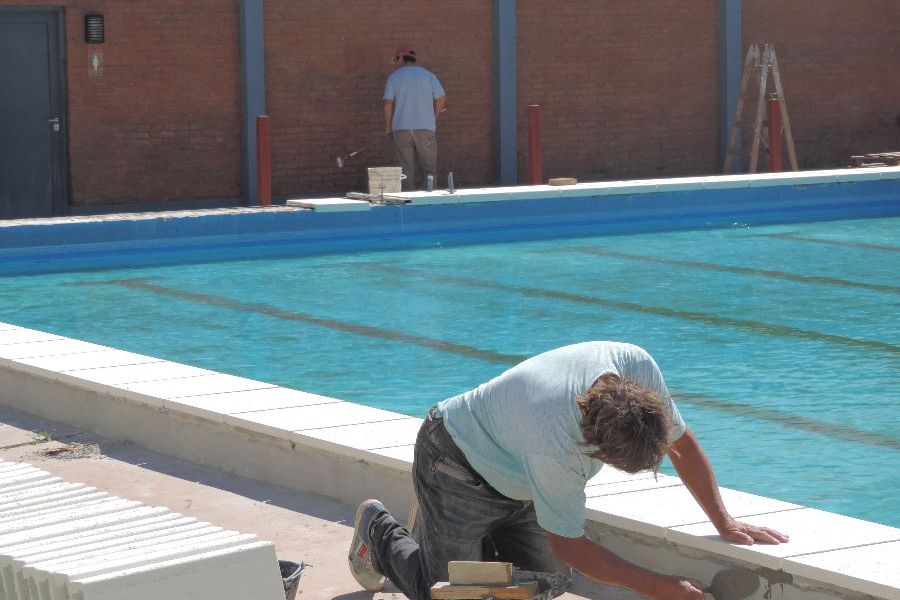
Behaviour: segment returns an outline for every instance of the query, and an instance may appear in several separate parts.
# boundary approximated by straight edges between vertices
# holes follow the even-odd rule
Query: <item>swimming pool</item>
[[[887,218],[805,224],[455,246],[317,256],[274,258],[10,277],[0,280],[0,320],[28,327],[419,416],[434,402],[475,385],[528,356],[567,343],[591,339],[625,340],[642,345],[656,358],[686,417],[711,456],[722,485],[898,526],[897,502],[887,490],[900,489],[900,473],[894,464],[900,450],[900,331],[896,325],[900,218]]]

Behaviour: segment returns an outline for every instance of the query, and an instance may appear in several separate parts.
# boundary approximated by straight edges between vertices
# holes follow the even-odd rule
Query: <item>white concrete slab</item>
[[[837,182],[840,171],[836,170],[823,170],[819,171],[807,171],[795,173],[794,185],[805,185],[818,184],[833,183]]]
[[[35,330],[25,329],[13,329],[0,332],[0,346],[38,342],[64,339],[60,336]]]
[[[258,542],[232,548],[206,552],[192,557],[157,563],[140,568],[108,573],[84,578],[68,583],[65,592],[71,596],[94,600],[116,600],[133,597],[133,589],[153,590],[153,597],[162,598],[215,598],[219,600],[240,600],[251,598],[258,600],[277,600],[285,597],[272,543]]]
[[[40,341],[14,344],[0,344],[0,359],[19,360],[36,357],[41,357],[65,355],[79,353],[92,352],[109,350],[108,347],[72,339],[55,337]]]
[[[783,561],[783,568],[793,574],[816,581],[820,581],[862,592],[877,598],[884,598],[890,600],[900,600],[900,542],[890,542],[846,549],[787,558]]]
[[[288,431],[300,432],[308,430],[389,421],[394,421],[405,418],[397,413],[352,403],[344,402],[332,403],[243,413],[236,417],[249,422],[266,425]]]
[[[374,454],[395,460],[398,467],[406,469],[411,468],[414,457],[414,444],[405,445],[369,450]]]
[[[677,543],[681,543],[741,560],[768,564],[772,568],[781,568],[782,558],[893,541],[900,542],[900,529],[810,508],[799,509],[745,517],[743,521],[756,525],[770,527],[791,536],[790,542],[785,544],[744,546],[732,545],[721,541],[710,522],[673,528],[668,534],[668,540]]]
[[[70,354],[42,356],[18,359],[18,362],[44,369],[62,372],[73,371],[81,369],[89,369],[164,362],[160,359],[134,353],[112,349],[106,349]]]
[[[790,171],[777,173],[769,173],[762,175],[753,176],[753,175],[748,176],[749,182],[751,188],[769,187],[787,185],[792,183],[796,183],[798,173]]]
[[[406,417],[396,420],[318,429],[306,430],[298,434],[304,437],[343,445],[349,448],[366,451],[408,445],[414,440],[423,420],[411,417]]]
[[[302,391],[279,387],[267,388],[199,395],[169,400],[166,404],[172,409],[208,417],[212,415],[226,416],[275,409],[342,402],[338,399]]]
[[[661,192],[684,191],[691,191],[704,189],[709,178],[707,177],[684,177],[682,178],[667,179],[659,180],[657,187],[657,191]]]
[[[133,383],[158,381],[205,376],[218,375],[214,371],[166,361],[160,361],[149,363],[70,370],[63,372],[67,375],[91,382],[112,386]]]
[[[321,198],[319,199],[287,199],[286,204],[290,206],[312,209],[318,212],[337,212],[360,211],[369,211],[372,205],[367,201],[342,198]]]
[[[650,471],[642,471],[635,474],[627,473],[606,465],[592,478],[587,483],[588,486],[639,480],[640,479],[653,478],[654,474]]]
[[[720,176],[716,176],[708,177],[704,185],[704,189],[729,189],[749,187],[749,180],[748,175],[722,175]]]
[[[660,474],[657,478],[649,477],[638,477],[625,481],[614,482],[598,484],[590,484],[585,488],[586,496],[589,498],[607,495],[612,495],[645,490],[650,490],[683,485],[680,478]]]
[[[126,384],[120,385],[121,389],[133,391],[146,396],[152,396],[164,400],[176,399],[217,393],[234,392],[277,387],[271,384],[230,375],[218,373],[193,377]]]
[[[589,518],[617,527],[634,530],[650,535],[666,538],[665,529],[691,524],[707,522],[707,517],[685,486],[671,486],[633,492],[589,498],[586,503]],[[800,508],[799,505],[722,488],[721,493],[726,506],[734,517],[741,518],[746,516]]]

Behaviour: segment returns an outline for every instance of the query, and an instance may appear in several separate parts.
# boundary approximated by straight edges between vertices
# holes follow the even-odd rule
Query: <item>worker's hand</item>
[[[674,576],[667,576],[662,578],[660,582],[649,596],[654,600],[705,600],[705,595],[704,590],[706,586],[698,580],[691,578],[686,578]]]
[[[785,543],[789,541],[789,536],[770,528],[752,525],[737,521],[730,517],[716,526],[722,539],[731,542],[744,545],[753,545],[754,543],[773,544]]]

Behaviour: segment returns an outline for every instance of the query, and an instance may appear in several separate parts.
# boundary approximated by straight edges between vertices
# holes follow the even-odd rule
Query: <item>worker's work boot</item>
[[[351,574],[362,587],[368,591],[377,592],[383,589],[385,577],[377,571],[372,562],[372,553],[370,529],[374,519],[383,513],[389,512],[379,500],[369,499],[360,504],[356,512],[354,532],[348,557]]]

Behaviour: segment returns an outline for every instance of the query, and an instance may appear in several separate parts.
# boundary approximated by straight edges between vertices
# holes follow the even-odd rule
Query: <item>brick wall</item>
[[[174,0],[134,1],[93,0],[65,2],[69,135],[70,202],[74,206],[161,201],[178,199],[234,198],[241,195],[240,92],[238,0]],[[99,46],[84,43],[84,13],[90,11],[105,14],[106,42]],[[103,70],[99,76],[89,76],[89,49],[103,52]],[[0,5],[48,4],[40,1],[0,0]]]
[[[801,170],[847,166],[851,154],[900,150],[900,2],[896,0],[870,0],[853,2],[846,0],[745,0],[743,6],[743,32],[744,52],[750,43],[771,43],[775,45]],[[743,138],[749,141],[752,129],[747,124]],[[745,112],[755,114],[755,105],[751,103]],[[788,165],[786,149],[784,155],[786,169]]]
[[[416,50],[420,65],[436,73],[448,95],[447,111],[438,122],[438,180],[446,186],[446,172],[452,168],[457,185],[473,185],[492,180],[494,167],[491,60],[491,2],[484,0],[457,0],[437,3],[430,0],[357,0],[338,10],[330,0],[270,0],[266,2],[266,95],[272,130],[273,195],[311,195],[366,190],[366,166],[383,166],[395,164],[390,144],[386,142],[348,161],[342,170],[336,167],[336,159],[380,138],[384,130],[382,93],[386,79],[395,67],[391,62],[396,47],[407,44]]]
[[[699,174],[718,170],[718,0],[662,2],[655,0],[543,0],[517,2],[518,45],[517,50],[518,76],[519,182],[528,182],[525,148],[527,137],[526,111],[528,103],[541,105],[542,155],[544,178],[570,176],[589,181],[595,180]]]
[[[66,0],[69,157],[71,202],[74,206],[241,197],[241,79],[239,61],[239,0]],[[517,102],[520,182],[526,182],[527,104],[542,106],[544,177],[573,176],[585,181],[719,173],[719,0],[629,0],[520,0],[517,4]],[[265,3],[267,108],[272,120],[273,191],[276,196],[314,196],[366,189],[365,167],[393,164],[391,146],[386,142],[337,168],[335,159],[377,139],[383,133],[382,93],[394,47],[408,44],[418,51],[421,65],[437,73],[448,93],[448,108],[439,125],[439,186],[451,168],[460,187],[495,183],[491,2],[487,0],[357,0],[339,5],[325,0],[269,0]],[[897,68],[899,0],[743,0],[743,43],[772,41],[777,47],[801,168],[844,166],[850,154],[900,149],[900,76]],[[107,43],[88,47],[83,40],[83,14],[89,9],[106,15]],[[99,78],[89,75],[88,56],[91,49],[103,50],[104,66]],[[0,5],[44,5],[46,0],[0,0]]]

